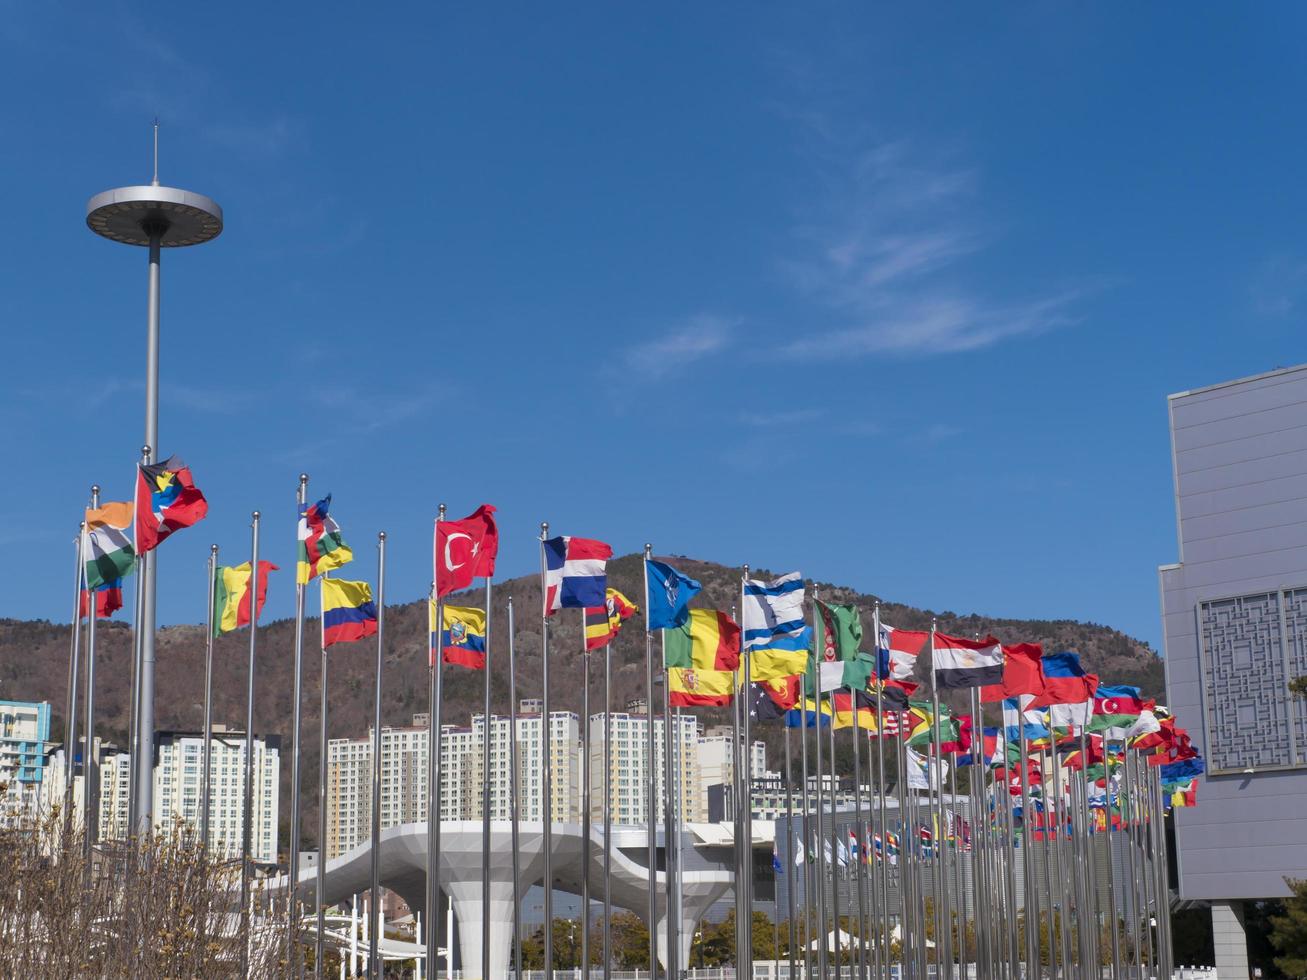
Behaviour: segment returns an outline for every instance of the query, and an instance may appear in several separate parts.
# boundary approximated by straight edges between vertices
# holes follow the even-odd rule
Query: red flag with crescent
[[[472,514],[459,521],[436,521],[433,552],[434,579],[438,598],[468,588],[475,577],[488,577],[493,575],[498,543],[497,527],[493,516],[496,507],[484,503]]]

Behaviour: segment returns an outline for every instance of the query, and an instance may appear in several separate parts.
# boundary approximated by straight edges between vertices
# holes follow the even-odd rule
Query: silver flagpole
[[[988,812],[985,800],[985,785],[988,766],[985,751],[985,727],[979,689],[971,689],[971,707],[973,719],[973,741],[972,764],[968,776],[970,802],[971,846],[968,863],[971,871],[971,888],[976,939],[977,980],[992,980],[990,939],[992,922],[988,882]]]
[[[1008,762],[1005,738],[1004,755],[1004,786],[994,788],[1000,795],[996,803],[1002,802],[1002,825],[999,830],[1000,840],[999,855],[1008,912],[1009,944],[1007,969],[1010,976],[1016,978],[1021,976],[1022,952],[1020,938],[1020,917],[1022,913],[1028,914],[1029,908],[1024,901],[1026,882],[1023,863],[1023,887],[1019,893],[1016,883],[1016,849],[1020,846],[1023,861],[1028,850],[1026,841],[1018,841],[1016,834],[1010,782],[1010,766]],[[1018,910],[1019,896],[1022,909]]]
[[[604,679],[603,683],[604,713],[603,833],[604,840],[603,849],[604,880],[603,891],[603,935],[602,974],[604,980],[611,978],[611,922],[612,826],[611,770],[612,766],[611,733],[611,639],[604,645]]]
[[[250,598],[250,625],[247,680],[247,701],[244,764],[244,783],[242,827],[241,904],[241,974],[247,975],[251,926],[250,890],[253,860],[254,758],[254,698],[255,692],[258,612],[259,540],[260,513],[256,510],[252,514]],[[147,738],[147,733],[140,732],[141,739]]]
[[[1053,887],[1054,872],[1052,857],[1053,849],[1047,833],[1048,813],[1048,796],[1045,785],[1041,781],[1041,790],[1039,803],[1040,813],[1030,815],[1030,824],[1032,838],[1038,827],[1034,824],[1043,823],[1042,860],[1042,878],[1045,888],[1045,904],[1049,918],[1048,940],[1049,972],[1051,980],[1057,980],[1057,955],[1053,927],[1056,910]],[[1043,753],[1042,749],[1035,753],[1034,758],[1042,778],[1043,768]],[[1039,952],[1042,965],[1043,947],[1043,924],[1041,919],[1037,935],[1040,940]],[[1035,857],[1032,850],[1032,862]]]
[[[316,908],[315,961],[314,972],[315,980],[324,980],[326,904],[327,822],[326,793],[327,773],[328,656],[325,641],[325,601],[320,581],[319,589],[320,607],[320,720],[318,801],[318,856],[316,864],[315,903]]]
[[[799,702],[800,720],[799,735],[801,746],[801,798],[803,813],[801,824],[802,830],[802,847],[805,853],[804,871],[803,934],[804,980],[811,975],[812,965],[811,947],[813,936],[811,908],[814,900],[812,867],[816,859],[812,856],[810,848],[813,828],[811,822],[812,813],[809,778],[807,724],[808,713],[804,694],[801,689]]]
[[[98,838],[99,825],[98,802],[99,794],[98,767],[95,749],[95,653],[96,619],[88,582],[88,602],[91,614],[87,619],[87,643],[84,705],[85,711],[83,767],[83,804],[85,827],[83,846],[85,865],[84,877],[86,886],[90,885],[93,848]],[[91,489],[91,510],[99,507],[100,487],[94,484]],[[139,625],[140,605],[138,601],[137,613]],[[138,564],[138,586],[140,581]]]
[[[71,832],[74,827],[73,809],[74,763],[77,734],[78,684],[80,673],[81,614],[81,597],[85,578],[84,555],[84,541],[87,523],[83,520],[79,525],[78,535],[75,543],[75,569],[73,617],[70,626],[70,639],[69,675],[67,692],[64,748],[65,758],[65,779],[63,813],[65,832]],[[88,588],[87,595],[88,614],[95,616],[94,598]]]
[[[1159,766],[1148,766],[1154,804],[1155,823],[1154,842],[1158,880],[1159,907],[1158,912],[1158,940],[1159,976],[1169,978],[1172,974],[1172,949],[1169,878],[1169,854],[1167,844],[1165,816],[1165,802],[1162,789]]]
[[[646,777],[647,823],[647,845],[649,960],[651,980],[656,980],[657,974],[656,899],[656,867],[657,863],[655,809],[656,788],[654,715],[653,706],[654,673],[653,652],[653,635],[649,625],[650,606],[649,593],[648,563],[651,558],[651,544],[646,543],[644,547],[644,604],[646,624],[645,636],[647,749]]]
[[[743,833],[741,844],[741,868],[744,911],[741,938],[743,942],[743,951],[737,951],[737,968],[750,978],[753,970],[753,952],[752,948],[753,926],[752,917],[753,901],[752,878],[752,802],[750,705],[752,688],[751,657],[741,628],[743,670],[743,702],[740,706],[741,727],[740,772],[741,797],[736,801],[740,809]],[[745,592],[750,566],[745,564],[742,571],[740,591],[740,608],[741,622],[748,617],[745,603]]]
[[[1078,781],[1081,788],[1081,800],[1080,805],[1086,862],[1086,884],[1088,892],[1087,910],[1092,927],[1092,935],[1086,949],[1094,965],[1095,977],[1099,976],[1103,954],[1101,930],[1102,926],[1097,870],[1098,860],[1098,839],[1089,800],[1090,779],[1089,774],[1090,763],[1087,724],[1082,724],[1080,734],[1081,756],[1081,767]]]
[[[381,905],[380,870],[382,752],[382,704],[384,659],[385,559],[386,532],[378,532],[378,579],[376,604],[377,614],[377,644],[372,748],[372,767],[370,872],[371,902],[369,906],[369,950],[368,967],[369,977],[380,980],[383,973],[379,952],[382,917],[378,914]]]
[[[141,680],[143,669],[144,646],[148,637],[153,643],[154,621],[153,610],[146,610],[146,592],[152,555],[148,552],[136,556],[136,603],[134,615],[133,656],[129,702],[129,720],[127,736],[129,768],[127,837],[131,838],[139,834],[139,806],[141,785],[137,778],[136,768],[139,762],[139,722],[141,703]],[[152,458],[151,446],[146,445],[141,448],[141,463],[149,463]],[[138,489],[140,472],[138,468],[137,477]],[[133,528],[133,542],[135,545],[135,528]],[[135,493],[134,489],[133,502],[135,506]]]
[[[1127,875],[1130,882],[1130,906],[1131,910],[1130,937],[1133,947],[1133,964],[1139,980],[1143,980],[1144,972],[1142,953],[1142,921],[1147,912],[1142,908],[1141,887],[1141,876],[1137,866],[1136,853],[1137,827],[1139,816],[1136,794],[1134,790],[1133,757],[1123,738],[1122,743],[1125,771],[1126,800],[1129,810],[1125,823],[1128,866]]]
[[[208,575],[208,595],[204,690],[200,812],[200,846],[207,856],[209,845],[211,779],[212,697],[214,637],[217,626],[214,605],[215,601],[218,545],[212,544],[207,565]]]
[[[892,963],[891,948],[892,925],[890,920],[889,887],[889,837],[888,810],[886,797],[887,783],[884,754],[887,735],[883,701],[883,678],[877,689],[877,711],[880,734],[877,747],[880,836],[881,843],[879,869],[881,904],[881,915],[877,919],[877,944],[880,950],[880,962],[888,979]],[[879,611],[877,606],[877,636],[879,638]]]
[[[302,921],[299,900],[300,855],[302,832],[301,790],[302,776],[302,745],[303,650],[306,584],[299,582],[297,553],[296,580],[296,612],[294,646],[292,709],[292,766],[290,792],[291,805],[288,866],[287,912],[290,918],[288,933],[288,960],[294,977],[303,976],[303,960],[298,937]],[[308,475],[301,472],[297,489],[297,523],[300,518],[299,511],[306,505]],[[206,745],[205,754],[207,763],[208,749]],[[205,801],[207,807],[207,789]]]
[[[936,933],[936,958],[937,972],[942,961],[945,980],[952,980],[951,938],[952,931],[950,898],[947,885],[947,862],[946,851],[942,845],[942,800],[943,790],[939,692],[935,656],[935,623],[933,619],[930,635],[932,712],[932,742],[928,755],[928,765],[932,766],[928,777],[927,798],[932,824],[931,876],[934,884]]]
[[[509,709],[510,813],[513,887],[513,946],[515,973],[515,980],[522,980],[521,919],[519,813],[520,805],[517,724],[517,702],[515,676],[515,632],[513,598],[510,593],[507,603]]]
[[[1060,910],[1058,918],[1059,932],[1059,950],[1062,956],[1061,971],[1063,976],[1070,978],[1072,953],[1071,944],[1070,887],[1076,878],[1071,867],[1064,840],[1065,834],[1065,800],[1061,783],[1061,763],[1055,743],[1050,750],[1053,779],[1053,793],[1055,801],[1055,856],[1059,889]]]
[[[951,759],[949,802],[944,811],[943,835],[951,853],[950,862],[952,869],[951,877],[946,880],[946,889],[951,885],[957,902],[956,923],[957,932],[955,938],[952,916],[948,923],[948,933],[950,940],[950,952],[957,955],[958,971],[964,980],[968,980],[966,937],[967,914],[963,878],[962,842],[958,824],[958,800],[957,787],[958,753],[952,752]],[[951,976],[952,964],[951,958],[949,968]]]
[[[491,679],[492,579],[487,575],[485,583],[485,610],[486,614],[484,640],[483,692],[482,829],[482,942],[481,947],[483,976],[487,974],[490,955],[491,918],[490,910],[491,798],[491,767],[490,763],[492,722],[491,713]]]
[[[432,598],[435,603],[434,617],[430,632],[435,638],[429,658],[428,771],[428,820],[427,903],[427,946],[426,955],[427,973],[430,980],[439,980],[442,970],[439,960],[440,884],[441,835],[443,819],[442,761],[443,653],[443,620],[444,601],[432,582]],[[447,956],[445,965],[450,966],[453,937],[449,932],[446,937]],[[446,508],[442,502],[438,507],[436,527],[445,520]]]
[[[1104,733],[1103,740],[1104,751],[1106,856],[1107,868],[1108,900],[1107,920],[1110,931],[1110,943],[1112,955],[1114,979],[1122,976],[1122,952],[1119,932],[1120,918],[1118,907],[1116,883],[1116,873],[1117,865],[1115,841],[1120,835],[1113,826],[1112,807],[1113,783],[1110,764],[1111,752],[1107,733]]]
[[[798,864],[793,860],[794,820],[791,737],[787,719],[781,719],[785,725],[784,733],[786,803],[786,816],[787,846],[785,850],[788,865],[787,872],[789,876],[786,881],[788,925],[788,970],[791,978],[795,976],[797,969],[796,959],[797,933],[795,892]]]
[[[582,846],[581,895],[582,934],[581,939],[581,976],[588,980],[590,973],[591,904],[589,879],[592,847],[591,837],[592,827],[591,811],[592,803],[591,784],[590,691],[590,654],[586,641],[586,609],[579,609],[583,684],[582,696],[581,751],[582,810],[581,817]]]
[[[830,775],[830,839],[833,845],[833,861],[831,871],[831,902],[835,971],[838,976],[843,962],[843,953],[840,890],[839,886],[840,846],[843,842],[841,832],[838,827],[838,805],[839,781],[836,770],[835,747],[835,707],[833,693],[830,700],[831,718],[828,728]]]
[[[1037,882],[1033,867],[1033,823],[1030,805],[1027,741],[1024,733],[1025,721],[1024,711],[1019,696],[1017,702],[1017,727],[1019,748],[1020,782],[1023,821],[1021,839],[1023,858],[1026,935],[1026,965],[1028,977],[1039,976],[1041,968],[1039,946],[1040,916]],[[1012,831],[1015,838],[1015,824]]]
[[[742,785],[741,708],[743,700],[740,696],[742,677],[742,668],[738,666],[732,673],[732,688],[731,785],[733,840],[735,924],[734,942],[737,972],[743,972],[742,961],[744,917],[744,895],[745,887],[743,867],[743,811],[740,803],[743,793]],[[734,617],[736,609],[733,604],[731,612]]]
[[[680,977],[678,961],[679,910],[676,906],[675,873],[675,837],[676,831],[674,805],[672,760],[672,727],[673,721],[670,704],[670,675],[664,670],[663,701],[664,753],[664,855],[667,919],[666,938],[666,973],[669,978]],[[662,660],[666,663],[665,632],[660,637]]]
[[[852,736],[854,752],[854,833],[857,844],[857,855],[850,854],[854,862],[854,877],[857,895],[858,972],[862,980],[866,980],[868,967],[866,954],[868,901],[865,870],[866,842],[863,832],[861,747],[861,732],[859,714],[858,691],[850,689],[853,714],[853,727]]]
[[[817,774],[816,829],[818,844],[816,858],[818,869],[817,913],[818,937],[817,960],[819,976],[824,979],[827,974],[827,943],[826,888],[827,869],[825,855],[829,842],[825,832],[824,810],[825,806],[825,775],[823,763],[821,730],[822,716],[822,701],[820,671],[820,664],[816,663],[817,671],[815,677],[816,700],[815,733],[815,766]],[[821,629],[815,603],[812,610],[814,645]]]
[[[544,542],[548,539],[548,523],[542,521],[540,535],[541,552],[542,630],[541,634],[542,656],[542,770],[541,812],[543,827],[544,872],[543,876],[544,941],[545,959],[544,972],[546,980],[552,980],[553,922],[552,824],[553,818],[552,769],[548,639],[549,641],[549,612]]]

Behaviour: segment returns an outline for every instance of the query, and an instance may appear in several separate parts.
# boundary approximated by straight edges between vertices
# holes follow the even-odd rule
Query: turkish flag
[[[459,521],[436,521],[433,552],[433,565],[437,596],[441,597],[470,586],[474,578],[493,576],[498,544],[497,527],[493,516],[496,507],[484,503],[472,514]]]

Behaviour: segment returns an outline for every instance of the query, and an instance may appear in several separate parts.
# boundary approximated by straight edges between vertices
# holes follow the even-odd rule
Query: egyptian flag
[[[207,502],[199,489],[195,487],[190,470],[180,458],[174,456],[158,464],[138,464],[138,478],[135,497],[134,551],[138,557],[153,549],[174,531],[196,524],[207,515]]]
[[[1004,662],[1002,646],[996,638],[989,636],[982,640],[970,640],[935,632],[933,644],[933,664],[936,683],[939,688],[970,688],[1002,684],[1004,675]]]
[[[616,638],[624,622],[638,612],[638,608],[616,589],[606,588],[606,603],[601,606],[587,607],[584,614],[585,644],[587,650],[597,649],[606,645]]]

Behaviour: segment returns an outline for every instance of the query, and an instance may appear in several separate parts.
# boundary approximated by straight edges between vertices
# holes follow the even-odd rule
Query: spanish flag
[[[486,614],[483,610],[472,607],[460,607],[445,605],[442,610],[442,627],[439,638],[432,634],[433,660],[434,664],[434,650],[438,639],[444,664],[457,664],[470,669],[485,669],[485,648]],[[430,602],[432,621],[436,603]]]
[[[322,577],[321,582],[322,614],[322,645],[324,649],[338,642],[354,641],[377,634],[377,613],[370,586],[365,582],[356,582]]]
[[[616,638],[625,620],[636,614],[639,610],[620,591],[607,587],[605,605],[585,608],[584,616],[585,636],[585,645],[587,650],[597,649],[606,645]]]
[[[669,669],[693,669],[699,671],[733,671],[739,666],[740,628],[726,613],[717,610],[695,609],[691,611],[685,625],[664,631],[664,648],[665,666]]]
[[[251,621],[251,563],[247,561],[239,566],[215,568],[213,622],[213,636],[217,637],[241,627],[249,625]],[[257,603],[256,616],[261,613],[266,597],[268,572],[280,569],[269,561],[260,561],[257,585]]]
[[[670,706],[724,706],[732,703],[734,676],[731,670],[719,670],[673,667],[668,669],[669,701]]]

